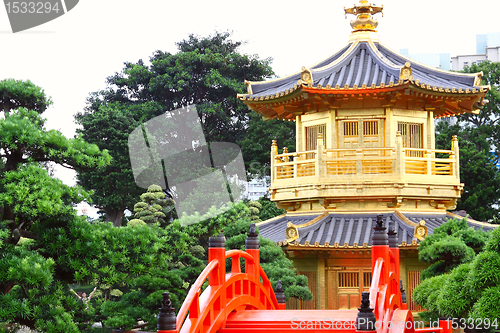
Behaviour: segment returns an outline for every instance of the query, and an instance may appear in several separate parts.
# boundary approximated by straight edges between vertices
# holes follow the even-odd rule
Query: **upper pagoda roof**
[[[272,80],[255,82],[246,82],[248,90],[247,94],[237,95],[243,102],[269,118],[294,118],[293,112],[278,112],[271,110],[277,107],[276,103],[286,106],[290,100],[305,99],[300,97],[301,93],[339,94],[354,94],[375,93],[383,91],[412,90],[416,93],[421,93],[437,95],[453,100],[467,98],[473,102],[458,105],[461,101],[456,102],[454,107],[447,107],[440,112],[436,112],[435,116],[446,116],[475,111],[488,91],[490,86],[481,86],[481,77],[483,73],[468,74],[445,71],[419,63],[401,55],[379,42],[373,27],[377,22],[366,15],[366,20],[370,23],[362,24],[363,20],[361,9],[367,7],[368,14],[370,5],[364,0],[358,9],[346,9],[346,14],[359,13],[356,21],[350,22],[354,29],[349,44],[326,59],[308,68],[302,67],[302,70],[288,76]],[[375,7],[377,12],[381,12],[381,7]],[[368,24],[370,28],[362,28]]]

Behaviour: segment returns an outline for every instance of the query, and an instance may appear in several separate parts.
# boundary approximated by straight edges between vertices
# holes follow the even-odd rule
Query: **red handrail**
[[[265,286],[271,286],[271,283],[265,272],[261,266],[260,265],[260,270],[259,272],[262,279],[262,284]],[[276,298],[274,294],[273,293],[275,299]],[[276,303],[277,305],[277,300]]]
[[[225,256],[226,259],[231,258],[232,260],[232,264],[231,273],[241,273],[240,260],[238,259],[243,258],[247,259],[251,263],[255,262],[255,258],[253,256],[246,252],[241,250],[228,250],[230,251],[226,251]]]
[[[378,295],[378,291],[380,283],[380,278],[381,278],[384,261],[382,258],[378,258],[376,262],[373,270],[372,279],[371,285],[369,290],[370,294],[370,307],[375,308],[376,302]]]
[[[213,270],[218,269],[219,264],[219,260],[214,260],[210,262],[202,272],[195,282],[191,287],[186,298],[177,315],[176,324],[176,331],[179,332],[181,327],[185,320],[187,316],[189,309],[191,308],[194,301],[199,302],[199,293],[202,286],[205,281]],[[199,310],[199,303],[198,308]]]

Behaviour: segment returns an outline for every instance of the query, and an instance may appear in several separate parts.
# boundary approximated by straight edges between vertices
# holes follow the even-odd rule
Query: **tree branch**
[[[34,239],[34,240],[38,239],[38,235],[34,233],[24,230],[19,230],[20,237],[21,236],[25,238]]]

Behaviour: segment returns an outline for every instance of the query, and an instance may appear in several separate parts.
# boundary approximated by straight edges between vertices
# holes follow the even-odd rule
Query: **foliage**
[[[166,291],[170,292],[174,308],[179,309],[191,284],[196,280],[206,264],[206,249],[209,237],[220,233],[226,226],[235,224],[238,220],[248,220],[249,210],[242,202],[222,213],[198,223],[184,225],[180,220],[176,220],[162,228],[156,222],[145,225],[137,224],[133,227],[121,228],[113,228],[111,224],[96,224],[106,232],[101,234],[95,231],[90,235],[81,231],[77,237],[102,239],[104,249],[89,251],[90,256],[78,262],[93,263],[99,255],[98,266],[87,265],[84,271],[80,266],[77,271],[86,273],[77,281],[84,282],[92,281],[102,286],[106,286],[107,290],[118,289],[124,294],[117,297],[108,297],[100,306],[100,316],[108,328],[132,329],[140,319],[147,322],[150,329],[155,328],[162,293]],[[92,240],[82,239],[81,244],[93,244]],[[106,251],[104,255],[99,251]]]
[[[291,122],[279,120],[270,120],[264,121],[261,115],[255,112],[249,113],[248,127],[244,137],[238,143],[242,150],[246,168],[249,176],[261,178],[266,176],[270,176],[270,154],[272,141],[276,140],[280,148],[280,153],[282,153],[282,148],[287,147],[289,152],[293,152],[296,150],[295,143],[295,122]]]
[[[426,318],[449,317],[471,319],[482,318],[483,322],[486,318],[492,321],[499,318],[498,299],[500,284],[498,273],[500,269],[500,229],[495,229],[491,234],[464,228],[465,222],[451,220],[435,230],[432,236],[437,235],[427,243],[428,236],[421,244],[421,249],[428,253],[423,256],[429,256],[432,249],[439,250],[437,245],[442,242],[440,246],[445,248],[449,245],[442,240],[455,238],[454,243],[448,250],[440,250],[441,258],[451,253],[457,256],[459,252],[453,252],[453,248],[457,248],[457,239],[471,250],[465,250],[473,256],[462,260],[452,259],[453,265],[443,265],[437,269],[432,270],[433,276],[423,280],[414,291],[414,300],[428,311],[422,316]],[[476,246],[475,250],[470,246]]]
[[[174,305],[179,306],[185,295],[184,281],[176,268],[175,260],[179,255],[188,252],[191,242],[178,223],[171,225],[164,229],[157,226],[137,225],[132,228],[116,228],[110,223],[87,224],[82,222],[73,225],[67,230],[61,228],[55,231],[56,235],[50,235],[50,239],[60,239],[59,247],[53,246],[50,249],[61,254],[57,262],[74,272],[74,281],[80,283],[97,284],[104,294],[104,299],[100,303],[100,316],[106,326],[117,328],[133,328],[140,318],[145,321],[154,321],[158,306],[161,302],[161,293],[166,290],[172,291]],[[113,290],[116,296],[122,293],[121,297],[110,297]],[[79,258],[71,259],[76,253],[80,253]],[[197,264],[198,269],[202,263]]]
[[[35,111],[40,114],[44,112],[52,103],[51,99],[46,96],[44,90],[35,85],[30,80],[26,81],[11,79],[6,79],[1,81],[0,82],[0,105],[2,105],[2,110],[7,117],[10,111],[23,107]]]
[[[136,63],[125,63],[125,67],[122,71],[108,78],[107,82],[113,89],[114,95],[108,96],[110,100],[126,101],[135,103],[152,102],[158,103],[166,110],[171,110],[187,105],[196,104],[198,110],[205,136],[207,142],[235,142],[241,136],[245,129],[247,109],[237,98],[237,94],[245,91],[245,80],[260,80],[273,74],[269,65],[270,59],[261,60],[256,56],[240,54],[238,50],[242,43],[230,39],[230,33],[224,33],[216,32],[213,36],[203,37],[192,35],[177,44],[179,52],[175,54],[160,51],[156,51],[150,59],[151,66],[145,65],[141,59]]]
[[[437,300],[437,307],[440,315],[453,317],[454,318],[460,318],[467,317],[467,313],[477,296],[471,289],[469,277],[472,268],[470,263],[460,265],[453,269],[447,277],[446,281],[439,297]]]
[[[491,287],[486,289],[482,292],[481,296],[474,304],[471,312],[469,312],[469,316],[475,320],[481,319],[484,323],[484,318],[493,318],[500,319],[500,307],[493,305],[498,304],[498,300],[500,299],[500,285],[495,287]]]
[[[479,110],[478,114],[467,113],[457,117],[458,123],[452,127],[445,122],[439,123],[437,127],[436,148],[441,149],[449,149],[452,135],[457,135],[459,140],[460,158],[460,179],[465,185],[461,200],[458,204],[457,209],[466,211],[474,218],[480,220],[492,220],[498,217],[498,204],[500,197],[500,180],[499,171],[494,164],[500,160],[500,95],[499,91],[500,69],[500,63],[494,63],[488,61],[478,64],[473,64],[469,67],[464,68],[464,72],[469,73],[483,72],[482,84],[492,86],[486,97],[489,102]],[[496,152],[494,156],[490,151]]]
[[[457,210],[466,210],[468,214],[474,218],[480,220],[491,220],[499,215],[497,206],[500,195],[500,175],[495,163],[493,156],[490,152],[491,147],[490,130],[485,130],[480,127],[473,126],[469,127],[465,126],[460,122],[452,126],[445,122],[438,123],[436,130],[438,133],[436,137],[436,147],[439,149],[450,149],[450,143],[453,135],[457,135],[459,143],[460,173],[460,178],[464,185],[464,190],[457,205]]]
[[[89,197],[90,193],[77,186],[73,187],[66,186],[59,180],[51,177],[41,163],[54,162],[69,168],[80,170],[103,166],[110,162],[109,154],[86,142],[80,138],[67,139],[58,131],[44,129],[45,119],[40,116],[51,103],[50,98],[46,97],[42,89],[29,81],[18,81],[11,79],[0,81],[0,109],[4,111],[4,116],[0,121],[0,249],[0,320],[24,325],[47,332],[79,332],[74,317],[78,306],[68,294],[67,286],[73,277],[67,268],[58,263],[59,253],[48,253],[47,244],[53,245],[58,243],[58,239],[51,239],[44,241],[53,230],[66,227],[78,219],[73,206]]]
[[[88,104],[84,112],[76,114],[75,121],[83,127],[76,131],[88,142],[96,144],[99,148],[108,150],[112,158],[111,163],[104,168],[81,171],[77,174],[78,184],[88,190],[93,190],[92,199],[94,204],[105,212],[107,221],[113,222],[115,226],[121,226],[125,208],[132,211],[134,206],[143,190],[135,184],[128,149],[128,136],[141,122],[141,117],[150,112],[155,112],[156,108],[150,105],[130,106],[118,102],[114,103],[106,103],[103,96],[104,92],[91,94],[88,100]]]
[[[261,222],[260,217],[259,219],[260,210],[262,207],[262,205],[257,201],[249,201],[247,204],[248,208],[249,206],[250,214],[251,214],[250,219],[255,223]]]
[[[124,209],[132,210],[133,204],[137,202],[141,190],[135,184],[130,165],[127,138],[131,131],[142,123],[164,113],[188,105],[196,104],[206,142],[227,142],[238,143],[245,135],[248,121],[248,108],[237,99],[237,94],[245,92],[245,80],[261,80],[273,74],[269,64],[271,59],[260,59],[255,55],[248,55],[238,52],[242,42],[233,41],[229,33],[216,32],[214,35],[206,37],[192,35],[177,44],[178,52],[174,54],[157,50],[151,57],[149,65],[139,59],[136,63],[126,62],[122,70],[107,78],[108,87],[104,90],[90,94],[85,111],[76,116],[77,122],[83,126],[81,132],[88,141],[95,143],[101,148],[108,149],[113,157],[113,163],[107,168],[101,171],[90,171],[80,172],[78,176],[79,182],[84,188],[95,191],[93,198],[95,203],[106,211],[106,219],[120,225]],[[198,199],[208,201],[213,200],[212,195],[215,191],[209,192],[193,192],[192,202]],[[173,198],[169,190],[165,189],[168,197]]]
[[[485,232],[468,227],[466,219],[452,219],[435,229],[432,234],[428,236],[420,243],[419,252],[419,260],[431,264],[427,269],[422,272],[422,279],[423,279],[449,272],[454,268],[463,263],[471,262],[475,256],[476,253],[482,251],[488,236]]]
[[[444,284],[446,283],[448,276],[447,274],[443,274],[428,278],[420,282],[420,283],[414,291],[413,294],[413,301],[423,307],[427,311],[419,313],[419,316],[428,321],[432,321],[437,320],[439,316],[437,308],[437,300],[439,297]]]
[[[272,284],[274,289],[278,280],[282,281],[285,294],[287,299],[294,297],[305,300],[310,300],[314,297],[308,287],[307,277],[302,275],[298,275],[292,261],[288,259],[283,251],[277,244],[266,238],[259,236],[260,258],[261,265]],[[247,217],[246,219],[240,219],[236,223],[228,225],[224,230],[226,238],[226,249],[239,249],[244,250],[248,231],[253,221]]]
[[[166,199],[166,196],[160,186],[156,185],[149,186],[147,191],[140,196],[141,201],[134,205],[135,218],[143,221],[147,223],[160,223],[160,225],[164,226],[172,219],[173,211],[173,199]],[[168,213],[169,217],[166,217]]]
[[[272,202],[269,198],[265,197],[261,197],[258,201],[261,204],[262,208],[260,209],[259,218],[263,221],[265,221],[269,219],[286,213],[286,210],[277,208],[276,203]]]

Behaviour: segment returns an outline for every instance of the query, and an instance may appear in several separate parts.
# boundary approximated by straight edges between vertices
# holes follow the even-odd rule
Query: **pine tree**
[[[135,220],[140,220],[146,223],[158,223],[162,226],[165,226],[170,223],[173,216],[174,204],[172,199],[166,199],[166,196],[161,187],[157,185],[150,185],[147,191],[140,196],[141,201],[134,205],[135,218],[128,223],[133,224],[139,223]]]

